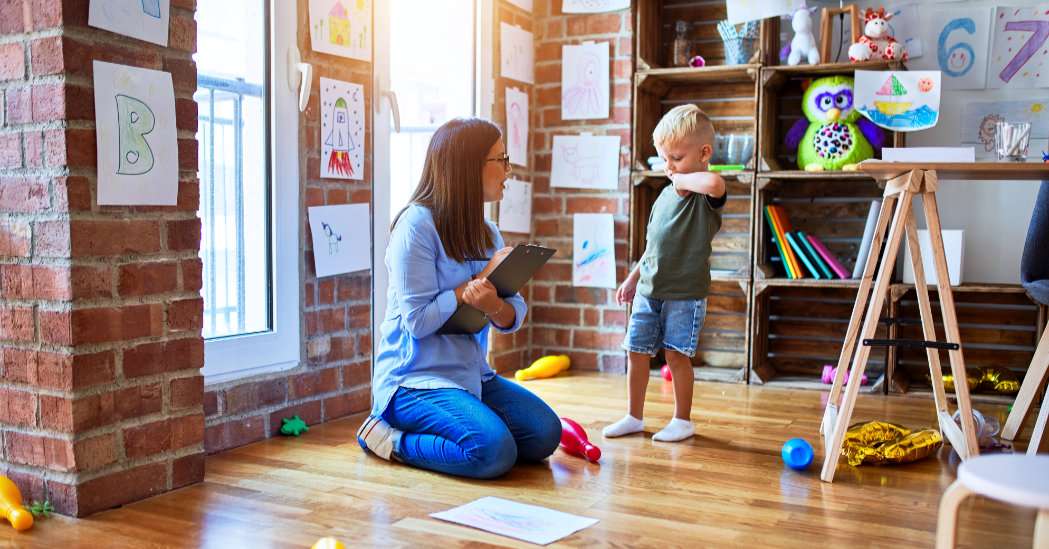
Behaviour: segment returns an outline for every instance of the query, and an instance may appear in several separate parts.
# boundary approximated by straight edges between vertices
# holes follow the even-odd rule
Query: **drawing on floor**
[[[363,179],[364,139],[364,89],[361,85],[321,77],[320,81],[321,87],[321,164],[320,177],[342,179]]]
[[[368,203],[323,206],[308,207],[308,213],[316,274],[321,277],[369,269],[371,264],[370,214]]]
[[[102,29],[163,46],[168,46],[170,10],[170,0],[91,0],[89,7],[88,24],[93,27]]]
[[[605,119],[609,117],[609,98],[610,92],[609,69],[609,42],[575,45],[566,45],[562,47],[562,119],[568,120],[589,119]]]
[[[177,203],[178,183],[178,154],[174,96],[171,73],[94,61],[94,99],[96,122],[97,168],[98,188],[97,197],[99,205],[173,205]]]
[[[371,61],[372,0],[309,0],[309,18],[311,41],[311,47],[315,51],[366,61]]]

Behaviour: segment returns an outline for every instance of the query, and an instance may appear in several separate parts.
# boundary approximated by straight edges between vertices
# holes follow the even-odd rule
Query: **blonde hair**
[[[655,146],[660,147],[670,144],[675,144],[691,137],[697,138],[700,145],[708,144],[713,146],[715,132],[712,123],[707,115],[697,106],[693,104],[684,104],[673,108],[662,117],[653,132],[653,142]]]

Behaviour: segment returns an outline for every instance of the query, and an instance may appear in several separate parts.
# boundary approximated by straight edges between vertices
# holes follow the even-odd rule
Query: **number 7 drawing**
[[[1013,59],[1004,67],[998,77],[1007,84],[1020,69],[1043,45],[1049,37],[1049,21],[1035,20],[1027,21],[1013,21],[1006,23],[1004,30],[1009,31],[1020,31],[1033,33],[1026,43],[1019,49]]]

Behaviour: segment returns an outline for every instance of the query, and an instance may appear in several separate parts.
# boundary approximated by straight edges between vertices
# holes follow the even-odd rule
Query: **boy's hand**
[[[637,278],[629,275],[617,289],[615,298],[616,297],[617,304],[622,305],[632,302],[636,292]]]
[[[492,258],[482,270],[476,276],[477,279],[485,278],[506,258],[513,249],[512,247],[507,246],[495,252]]]

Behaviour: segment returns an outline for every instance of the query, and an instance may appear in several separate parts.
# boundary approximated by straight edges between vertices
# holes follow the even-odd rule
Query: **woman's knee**
[[[518,444],[518,458],[524,461],[541,461],[553,454],[559,446],[562,433],[561,421],[554,411],[545,405],[543,410],[537,413],[531,424],[532,432],[527,444]]]
[[[518,459],[518,447],[512,435],[507,431],[496,435],[486,436],[474,446],[466,450],[466,454],[471,466],[465,475],[473,478],[488,479],[501,476],[510,470]]]

